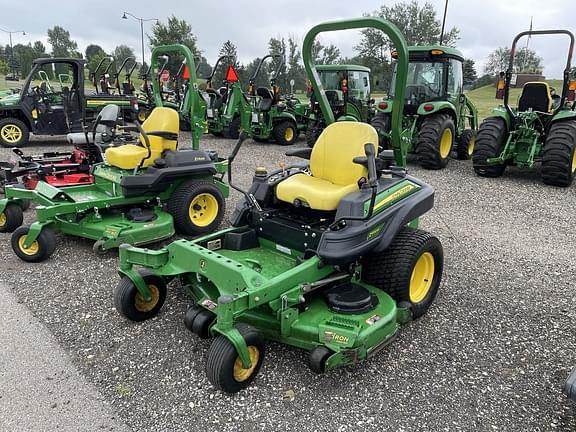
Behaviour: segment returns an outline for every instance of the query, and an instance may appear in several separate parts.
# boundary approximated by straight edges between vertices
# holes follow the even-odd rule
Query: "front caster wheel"
[[[16,255],[24,261],[37,263],[48,259],[53,253],[56,247],[56,238],[54,232],[48,228],[43,228],[36,240],[33,241],[32,244],[27,247],[25,245],[26,240],[30,227],[28,226],[22,226],[15,230],[11,238],[11,245]]]
[[[113,294],[115,307],[119,313],[129,320],[138,322],[150,319],[158,313],[166,299],[167,289],[166,283],[163,278],[150,272],[143,270],[139,272],[143,279],[150,293],[151,297],[148,301],[141,295],[135,285],[128,277],[124,276],[114,289]]]
[[[327,348],[322,346],[316,348],[310,352],[309,363],[310,369],[314,372],[318,374],[324,373],[326,370],[326,363],[328,358],[334,353]]]
[[[248,387],[254,379],[261,368],[265,353],[265,344],[254,328],[242,323],[237,323],[236,328],[242,336],[247,346],[251,364],[250,368],[244,368],[241,360],[231,342],[225,336],[221,335],[216,338],[209,349],[206,366],[206,371],[208,379],[215,387],[227,393],[235,393]]]
[[[23,221],[23,210],[21,206],[15,203],[11,203],[6,206],[3,212],[0,213],[0,232],[5,233],[14,232],[18,227],[22,225]]]

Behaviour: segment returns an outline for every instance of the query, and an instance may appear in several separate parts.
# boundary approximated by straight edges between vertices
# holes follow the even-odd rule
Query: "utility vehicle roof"
[[[463,54],[458,50],[454,48],[438,45],[429,45],[425,46],[412,46],[408,47],[409,55],[410,59],[423,57],[428,56],[432,57],[432,51],[442,51],[444,54],[436,54],[442,57],[447,57],[454,58],[461,61],[465,61],[464,60]]]
[[[77,63],[81,65],[84,65],[88,62],[84,59],[74,58],[38,58],[33,60],[33,64],[47,64],[60,62]]]

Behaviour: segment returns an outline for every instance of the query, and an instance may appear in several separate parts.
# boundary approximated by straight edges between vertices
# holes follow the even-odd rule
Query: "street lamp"
[[[159,22],[157,18],[150,18],[146,19],[137,17],[134,15],[128,12],[124,11],[123,14],[122,19],[126,19],[127,20],[129,16],[139,21],[140,21],[141,33],[141,37],[142,59],[142,65],[143,67],[145,62],[144,45],[144,38],[143,23],[145,22],[152,21],[156,21],[156,24],[160,23]]]
[[[12,41],[12,34],[16,34],[21,33],[25,36],[26,35],[25,31],[21,30],[15,31],[10,31],[0,28],[0,31],[4,32],[9,34],[10,45],[11,51],[11,68],[12,76],[15,77],[14,64],[14,57]]]

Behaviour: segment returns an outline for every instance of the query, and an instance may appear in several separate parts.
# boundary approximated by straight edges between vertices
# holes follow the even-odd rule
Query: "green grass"
[[[495,99],[496,91],[495,86],[489,85],[467,92],[466,94],[476,106],[478,110],[478,117],[480,122],[485,118],[490,116],[492,109],[502,104],[502,100]],[[511,88],[510,93],[510,99],[509,101],[511,106],[516,106],[521,92],[521,88]],[[562,80],[548,80],[549,85],[559,91],[562,87]]]

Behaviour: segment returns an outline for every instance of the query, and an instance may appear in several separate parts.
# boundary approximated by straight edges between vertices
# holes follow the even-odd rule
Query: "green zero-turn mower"
[[[310,367],[317,373],[370,358],[394,339],[401,325],[424,314],[435,298],[443,272],[443,251],[440,241],[432,235],[416,228],[420,216],[432,208],[435,194],[430,186],[406,174],[405,159],[399,132],[403,103],[397,103],[392,113],[392,149],[377,155],[378,134],[370,124],[356,122],[335,122],[314,64],[306,60],[305,65],[320,101],[324,116],[331,121],[313,148],[298,149],[288,153],[308,160],[271,173],[262,168],[257,169],[251,187],[234,211],[231,228],[192,241],[179,240],[158,251],[127,246],[120,246],[120,281],[114,290],[115,306],[129,320],[143,321],[157,314],[167,295],[166,281],[176,277],[195,302],[185,314],[185,325],[201,338],[215,337],[207,356],[206,372],[211,384],[226,392],[234,393],[248,386],[261,368],[265,352],[264,339],[274,340],[310,351]],[[322,32],[368,27],[382,30],[389,36],[399,53],[396,101],[403,101],[408,59],[405,41],[397,28],[381,18],[366,17],[357,19],[329,22],[315,26],[305,37],[303,51],[308,60],[315,37]],[[246,134],[242,134],[228,162],[234,159]],[[229,184],[233,187],[229,170]]]
[[[329,101],[334,116],[337,121],[357,121],[369,123],[374,113],[372,105],[374,101],[371,97],[370,84],[370,76],[371,70],[367,67],[359,65],[343,64],[334,64],[332,65],[318,65],[317,68],[323,88]],[[310,98],[311,111],[306,131],[306,139],[309,147],[313,146],[326,124],[316,96],[313,90],[309,85],[308,93]]]
[[[574,90],[576,86],[574,73],[571,69],[571,61],[574,45],[574,35],[566,30],[540,30],[520,32],[513,40],[508,68],[505,75],[503,105],[494,109],[491,117],[487,118],[480,126],[475,149],[472,157],[473,167],[477,175],[485,177],[500,177],[504,172],[508,164],[529,169],[540,161],[542,179],[545,184],[566,187],[572,183],[576,169],[576,103],[574,103]],[[524,85],[516,109],[509,105],[509,93],[513,72],[513,64],[517,43],[523,36],[554,35],[567,35],[570,40],[566,66],[564,70],[561,95],[553,94],[547,82],[528,82]]]
[[[195,72],[191,66],[190,95],[188,108],[192,127],[192,149],[177,151],[179,126],[178,114],[174,109],[163,107],[157,80],[152,83],[156,107],[142,125],[136,124],[140,135],[138,143],[106,148],[104,154],[105,162],[94,166],[92,170],[94,184],[58,188],[40,180],[33,191],[10,186],[5,187],[6,199],[0,200],[0,232],[13,232],[11,242],[14,252],[24,261],[37,262],[47,259],[56,247],[55,231],[95,240],[94,249],[97,253],[117,247],[122,243],[145,244],[168,238],[176,231],[189,235],[205,234],[217,228],[224,215],[224,198],[228,196],[228,186],[221,180],[227,170],[228,162],[219,158],[215,152],[199,150],[199,139],[203,132],[204,112],[199,109]],[[151,66],[156,67],[160,53],[178,53],[185,56],[189,65],[195,64],[189,49],[182,45],[170,45],[153,49]],[[23,219],[21,206],[25,199],[36,203],[37,221],[30,226],[21,226]]]
[[[454,150],[459,160],[466,160],[471,156],[474,148],[478,124],[476,108],[472,102],[463,92],[463,56],[457,49],[438,45],[436,46],[417,46],[409,47],[409,59],[407,83],[404,100],[404,115],[402,121],[402,138],[408,142],[409,152],[415,153],[421,166],[427,169],[443,169],[448,163]],[[394,90],[397,69],[395,65],[391,87],[387,100],[382,101],[375,106],[376,112],[370,123],[380,132],[382,146],[387,147],[390,135],[390,114],[393,108]],[[393,51],[392,58],[397,55]]]
[[[249,82],[248,96],[251,101],[252,110],[250,120],[250,125],[249,132],[252,138],[257,141],[266,141],[273,139],[277,144],[284,145],[292,145],[297,139],[300,131],[305,130],[306,124],[300,124],[297,120],[296,113],[283,101],[281,101],[281,89],[277,82],[277,78],[284,65],[284,54],[268,54],[262,58]],[[270,82],[270,88],[266,87],[256,87],[255,83],[259,73],[263,70],[263,66],[268,59],[272,59],[272,64],[275,68],[271,75]]]

